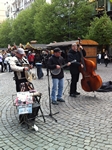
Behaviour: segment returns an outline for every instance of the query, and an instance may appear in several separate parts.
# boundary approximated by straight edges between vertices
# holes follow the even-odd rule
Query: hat
[[[19,54],[24,55],[25,53],[23,48],[19,48],[14,52],[17,52]]]
[[[55,47],[54,52],[62,52],[60,48],[56,48]]]

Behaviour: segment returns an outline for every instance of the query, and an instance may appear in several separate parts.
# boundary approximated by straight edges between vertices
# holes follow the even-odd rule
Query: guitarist
[[[52,104],[54,105],[58,105],[58,102],[57,101],[61,102],[65,102],[66,101],[62,99],[63,87],[64,77],[64,73],[62,68],[60,67],[65,64],[64,59],[61,55],[61,49],[59,48],[55,48],[54,51],[54,55],[53,55],[49,58],[48,62],[47,66],[48,64],[48,69],[52,70],[55,69],[61,69],[60,73],[56,75],[54,75],[51,71],[52,81],[52,89],[51,96]],[[66,64],[69,66],[71,63]]]
[[[70,96],[72,97],[76,97],[76,95],[80,95],[79,91],[78,93],[77,90],[77,83],[79,79],[79,74],[80,70],[79,72],[79,67],[83,67],[82,68],[84,67],[82,63],[81,65],[81,56],[80,51],[78,51],[77,43],[73,43],[71,48],[69,52],[68,53],[68,61],[71,61],[75,59],[77,61],[73,63],[70,65],[71,82],[70,89]],[[80,44],[79,48],[82,50],[83,56],[86,56],[86,53],[82,46]]]

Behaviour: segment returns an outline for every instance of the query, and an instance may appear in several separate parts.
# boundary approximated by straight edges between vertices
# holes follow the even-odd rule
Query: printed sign
[[[26,105],[22,105],[18,106],[18,110],[19,114],[25,114],[32,113],[32,104],[24,104]]]

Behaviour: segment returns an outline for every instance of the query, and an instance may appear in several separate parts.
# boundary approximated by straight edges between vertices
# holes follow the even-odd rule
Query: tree
[[[84,38],[89,39],[91,39],[96,41],[100,44],[98,45],[109,45],[112,41],[112,22],[109,17],[105,14],[100,18],[96,17],[91,23],[89,29],[88,27],[88,32]]]
[[[47,43],[55,41],[59,41],[72,40],[77,39],[78,36],[82,37],[82,35],[85,35],[87,31],[87,27],[88,25],[89,27],[92,16],[92,14],[93,10],[91,5],[87,5],[87,2],[78,0],[56,0],[51,2],[53,3],[51,4],[45,4],[41,6],[41,11],[38,12],[35,16],[34,28],[35,28],[36,39],[37,39],[39,43]]]
[[[7,45],[11,43],[11,34],[10,33],[12,29],[12,20],[8,19],[3,22],[2,23],[0,26],[0,47],[6,47],[9,46]]]
[[[33,40],[37,40],[39,44],[40,43],[49,43],[55,41],[59,42],[60,41],[65,41],[74,40],[78,38],[76,37],[82,37],[87,34],[88,28],[87,28],[90,24],[93,13],[93,9],[92,5],[88,5],[87,1],[73,0],[52,0],[51,4],[47,4],[45,0],[36,0],[31,6],[31,7],[19,13],[16,19],[12,20],[11,21],[10,26],[11,24],[11,27],[9,31],[8,38],[10,39],[10,42],[19,45],[20,43],[25,44],[30,41]],[[5,44],[10,44],[7,39]],[[2,29],[4,28],[1,28],[1,32],[3,32]],[[4,33],[4,34],[8,33],[8,32]]]
[[[25,44],[30,41],[35,39],[33,38],[35,37],[34,34],[33,25],[34,19],[34,15],[32,15],[33,13],[31,8],[29,8],[21,12],[13,22],[12,31],[11,33],[12,37],[13,43],[16,43],[17,45],[21,43]]]

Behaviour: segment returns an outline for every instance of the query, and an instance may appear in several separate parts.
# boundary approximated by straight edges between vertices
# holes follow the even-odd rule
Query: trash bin
[[[36,63],[37,73],[38,80],[39,78],[40,80],[43,76],[44,75],[42,69],[42,63]]]

